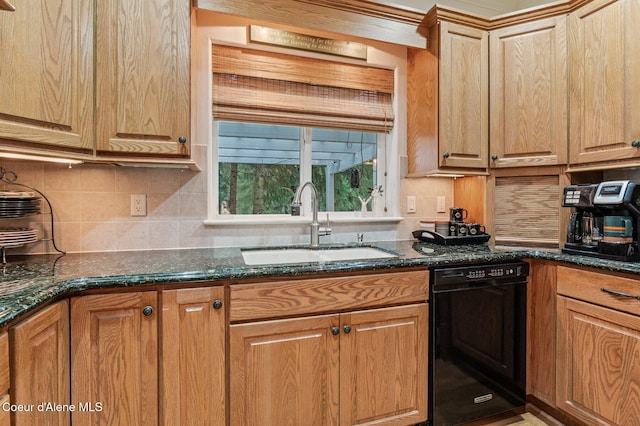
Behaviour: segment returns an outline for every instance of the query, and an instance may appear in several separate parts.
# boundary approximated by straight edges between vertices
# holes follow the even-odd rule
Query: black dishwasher
[[[527,277],[529,273],[529,264],[523,261],[468,266],[430,268],[430,348],[429,383],[429,424],[433,426],[447,426],[460,424],[510,411],[525,405]]]

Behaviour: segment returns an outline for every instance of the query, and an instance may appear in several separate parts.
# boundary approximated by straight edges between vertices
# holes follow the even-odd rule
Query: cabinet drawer
[[[559,266],[557,269],[557,293],[566,296],[637,315],[640,315],[640,300],[634,297],[640,296],[640,280],[626,278],[600,273]]]
[[[0,394],[4,394],[7,393],[10,387],[9,370],[9,347],[8,334],[4,332],[0,337]]]
[[[303,315],[312,313],[329,312],[337,312],[341,310],[390,305],[424,301],[428,299],[428,271],[421,271],[400,272],[342,277],[267,282],[263,283],[231,285],[230,294],[230,318],[232,322],[256,319]]]

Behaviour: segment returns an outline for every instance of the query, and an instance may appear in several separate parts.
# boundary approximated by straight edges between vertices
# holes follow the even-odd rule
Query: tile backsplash
[[[308,225],[246,226],[205,226],[203,222],[207,216],[207,170],[199,172],[186,169],[131,167],[85,163],[70,168],[66,165],[45,163],[4,161],[0,165],[18,175],[17,182],[39,190],[50,200],[53,210],[55,246],[66,252],[84,252],[130,250],[160,250],[165,249],[265,245],[304,244],[308,242]],[[416,229],[422,219],[444,216],[435,212],[436,196],[445,196],[447,208],[452,204],[453,194],[451,179],[425,178],[421,179],[404,179],[400,185],[401,211],[405,217],[403,222],[387,224],[332,223],[333,236],[321,238],[323,242],[355,242],[357,232],[365,233],[365,241],[400,239],[410,239],[412,230]],[[39,228],[44,240],[21,248],[10,249],[9,254],[22,253],[53,253],[51,215],[42,214],[23,219],[0,219],[0,227],[28,226]],[[131,217],[130,212],[131,194],[147,194],[147,217]],[[193,149],[193,157],[200,166],[206,166],[207,145],[195,145]],[[416,214],[406,214],[406,195],[416,195],[417,209]],[[1,184],[0,188],[20,190],[25,188]],[[43,212],[49,211],[43,199]]]

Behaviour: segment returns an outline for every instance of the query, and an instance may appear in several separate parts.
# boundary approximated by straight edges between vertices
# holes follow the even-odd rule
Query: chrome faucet
[[[300,209],[302,205],[301,198],[303,190],[308,186],[312,189],[313,213],[312,222],[310,226],[311,238],[310,247],[319,247],[319,236],[331,235],[332,231],[329,225],[329,216],[327,212],[327,225],[322,227],[320,225],[318,218],[318,198],[316,186],[310,181],[308,181],[298,187],[291,203],[291,216],[300,216]]]

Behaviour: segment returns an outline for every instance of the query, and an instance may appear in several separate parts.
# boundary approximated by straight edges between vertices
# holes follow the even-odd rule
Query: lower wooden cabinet
[[[225,338],[224,287],[197,288],[163,291],[161,297],[162,302],[161,367],[161,424],[168,426],[183,425],[222,426],[226,423],[225,406]]]
[[[10,370],[9,347],[9,339],[7,333],[1,333],[0,338],[0,426],[10,426],[10,412],[1,408],[10,402],[10,397],[9,393],[10,385]]]
[[[526,390],[527,394],[532,395],[541,401],[551,406],[555,406],[556,382],[556,288],[556,264],[552,262],[538,261],[530,261],[531,270],[527,292],[527,383]]]
[[[12,413],[14,426],[27,425],[70,425],[70,396],[69,345],[69,301],[63,300],[45,309],[10,329],[11,363],[11,404],[29,407],[28,411],[16,411]]]
[[[323,426],[338,425],[409,425],[427,419],[428,308],[426,302],[410,305],[345,313],[239,324],[230,326],[230,391],[231,399],[230,424],[236,426],[298,424]]]
[[[562,267],[558,267],[557,328],[557,384],[556,405],[562,410],[589,425],[636,425],[640,416],[640,306],[636,299],[613,293],[640,294],[640,287],[637,280]]]
[[[72,424],[89,425],[107,424],[111,426],[158,425],[158,296],[156,291],[144,292],[82,296],[71,299],[71,343],[72,403],[78,406],[84,404],[86,408],[72,413]]]
[[[332,331],[339,333],[339,315],[325,315],[305,318],[287,319],[230,326],[230,425],[284,425],[339,426],[339,356],[340,342],[339,335],[333,335]]]
[[[428,358],[428,304],[420,304],[340,314],[341,329],[340,340],[340,425],[412,425],[425,419],[427,414]]]
[[[116,293],[82,296],[71,299],[71,364],[72,382],[71,401],[78,407],[85,407],[72,413],[73,423],[83,425],[172,425],[225,426],[225,316],[223,307],[224,286],[157,291]]]

